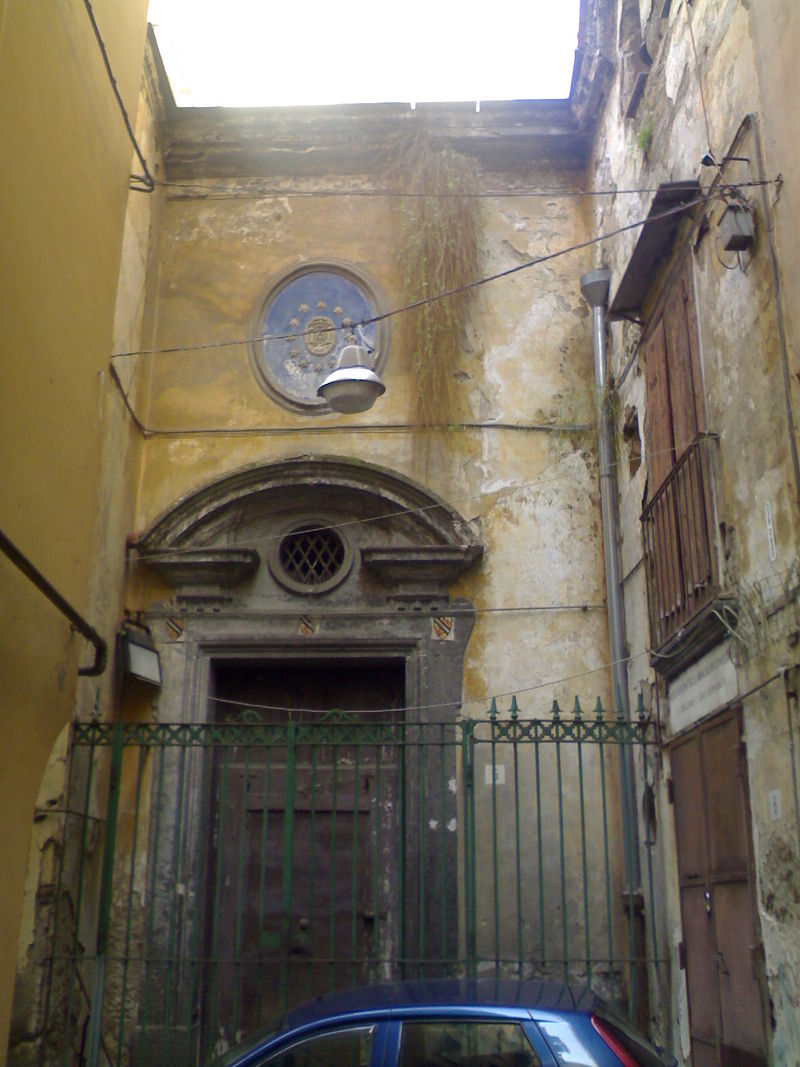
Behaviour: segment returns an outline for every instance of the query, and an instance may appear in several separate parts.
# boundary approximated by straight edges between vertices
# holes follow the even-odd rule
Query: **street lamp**
[[[317,395],[328,403],[333,410],[347,414],[360,412],[368,410],[377,398],[385,392],[385,386],[374,369],[374,360],[364,345],[346,345],[341,351],[337,359],[336,367],[322,382],[317,390]]]

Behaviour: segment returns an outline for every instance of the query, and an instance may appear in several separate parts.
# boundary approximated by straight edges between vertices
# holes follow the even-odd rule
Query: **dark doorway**
[[[211,781],[212,818],[208,866],[205,935],[208,962],[203,1002],[206,1048],[241,1037],[292,1005],[325,992],[386,977],[403,935],[400,902],[403,850],[400,794],[402,747],[382,743],[381,725],[399,722],[406,692],[404,659],[341,659],[220,661],[213,665],[211,702],[215,722],[268,726],[263,743],[253,745],[251,737],[214,753]]]
[[[760,957],[751,880],[746,756],[741,737],[740,711],[720,715],[676,743],[672,749],[672,774],[685,960],[689,1000],[693,1067],[761,1067],[766,1064],[762,993],[759,979]]]

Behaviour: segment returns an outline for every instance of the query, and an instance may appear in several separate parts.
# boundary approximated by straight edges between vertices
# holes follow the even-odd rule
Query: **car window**
[[[403,1028],[399,1067],[539,1067],[540,1059],[520,1025],[507,1022],[470,1022],[459,1020],[405,1023]]]
[[[260,1061],[260,1067],[343,1067],[369,1067],[376,1028],[375,1025],[331,1031],[302,1040]]]
[[[545,1034],[560,1067],[598,1067],[598,1062],[595,1058],[580,1040],[573,1026],[568,1020],[537,1020],[538,1026]]]

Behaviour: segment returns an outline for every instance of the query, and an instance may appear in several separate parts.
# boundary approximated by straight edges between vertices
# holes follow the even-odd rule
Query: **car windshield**
[[[281,1033],[286,1027],[285,1016],[280,1016],[268,1026],[256,1032],[245,1041],[226,1052],[213,1061],[211,1067],[227,1067],[238,1062],[246,1053]]]

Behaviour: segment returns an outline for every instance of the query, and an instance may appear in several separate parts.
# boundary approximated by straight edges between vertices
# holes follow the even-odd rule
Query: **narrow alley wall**
[[[631,652],[629,675],[631,701],[641,692],[662,721],[667,742],[686,733],[721,707],[743,704],[758,918],[765,957],[763,968],[767,1021],[775,1063],[795,1062],[800,1055],[796,1023],[800,994],[800,941],[798,937],[798,822],[791,735],[798,729],[792,672],[785,688],[780,672],[796,663],[794,608],[797,594],[798,493],[793,454],[796,427],[797,305],[791,286],[797,272],[796,114],[797,72],[793,58],[799,31],[794,4],[752,5],[706,0],[692,4],[617,4],[619,64],[596,136],[592,188],[613,192],[594,201],[594,229],[599,234],[646,216],[659,183],[699,181],[698,193],[717,194],[725,184],[783,176],[788,185],[745,188],[687,212],[643,290],[637,322],[616,322],[611,329],[611,371],[618,384],[617,434],[625,608]],[[653,457],[647,454],[647,428],[657,416],[648,406],[642,333],[683,250],[691,263],[700,348],[702,403],[713,462],[715,552],[720,556],[722,594],[737,604],[728,617],[723,649],[669,682],[655,676],[669,669],[652,655],[640,514],[653,488]],[[650,830],[660,841],[663,887],[659,927],[672,959],[672,986],[661,990],[675,1050],[689,1056],[689,1007],[680,959],[683,939],[668,761],[660,779]],[[754,248],[739,254],[724,250],[718,226],[727,204],[739,196],[756,223]],[[636,229],[596,248],[594,263],[612,268],[611,305],[641,233]],[[703,698],[692,670],[718,671],[708,696]],[[700,165],[709,148],[721,167]],[[681,684],[691,696],[679,699]]]
[[[93,615],[90,593],[103,424],[104,380],[110,345],[132,149],[84,4],[6,0],[0,6],[0,56],[3,217],[5,221],[2,285],[3,358],[6,381],[0,425],[4,463],[2,493],[2,531],[64,597],[108,639],[104,620]],[[0,668],[4,733],[0,770],[3,794],[0,852],[4,874],[0,896],[0,1062],[5,1062],[25,874],[36,798],[54,743],[74,712],[77,668],[92,662],[93,650],[4,556],[0,560],[3,587]],[[134,111],[145,38],[146,0],[112,4],[98,0],[95,6],[124,102]]]

